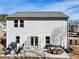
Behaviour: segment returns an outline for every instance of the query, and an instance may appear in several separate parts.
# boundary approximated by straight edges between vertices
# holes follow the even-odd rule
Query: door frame
[[[39,40],[38,36],[31,36],[30,38],[31,42],[30,40],[31,44],[31,46],[36,47],[38,46],[38,40]]]

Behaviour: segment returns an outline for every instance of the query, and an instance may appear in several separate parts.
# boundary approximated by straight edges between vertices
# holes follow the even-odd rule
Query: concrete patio
[[[70,57],[65,51],[61,54],[53,54],[43,51],[45,50],[37,51],[33,51],[35,50],[31,51],[25,51],[25,54],[24,52],[21,54],[17,54],[19,55],[14,54],[2,55],[4,54],[0,55],[0,59],[3,58],[7,57],[5,58],[7,59],[11,59],[20,58],[28,58],[26,59],[33,58],[31,59],[37,58],[41,58],[44,59],[42,58],[50,59],[50,58],[54,59],[52,58],[57,59],[70,59]],[[13,58],[11,58],[11,57],[12,57]]]

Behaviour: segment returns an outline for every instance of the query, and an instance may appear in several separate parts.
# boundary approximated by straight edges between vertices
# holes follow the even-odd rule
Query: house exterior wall
[[[73,23],[70,22],[69,25],[69,31],[78,33],[79,31],[79,24],[77,22]]]
[[[78,26],[77,26],[75,27],[74,28],[74,32],[78,32]]]
[[[79,23],[78,25],[78,33],[79,31]]]
[[[79,30],[79,24],[78,24],[75,26],[73,25],[74,32],[77,32],[78,34]],[[72,29],[71,28],[71,30],[72,30]]]
[[[48,36],[50,36],[50,43],[54,45],[60,45],[66,48],[67,48],[67,21],[63,20],[49,20],[51,21],[47,20],[33,20],[35,21],[31,20],[26,21],[28,20],[24,20],[24,26],[22,29],[20,26],[16,28],[14,26],[14,20],[7,20],[7,44],[6,44],[8,48],[8,45],[12,42],[16,42],[16,36],[20,36],[20,43],[17,45],[19,46],[23,44],[24,42],[26,48],[27,47],[31,47],[31,43],[30,38],[32,36],[38,36],[39,40],[38,38],[38,46],[43,48],[46,44],[46,42],[45,44],[46,40],[45,37]]]

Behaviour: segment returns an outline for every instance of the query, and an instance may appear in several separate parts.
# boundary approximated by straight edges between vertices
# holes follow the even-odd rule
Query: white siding
[[[24,28],[22,28],[20,26],[18,28],[14,28],[14,21],[13,20],[7,20],[7,46],[8,46],[8,44],[10,44],[11,42],[15,42],[16,41],[16,36],[20,36],[20,44],[17,45],[22,45],[24,42],[26,42],[26,46],[29,46],[30,47],[31,45],[30,45],[30,39],[29,38],[30,36],[38,36],[39,37],[39,43],[38,44],[39,44],[39,46],[44,47],[45,46],[45,38],[46,36],[52,36],[53,32],[54,29],[62,27],[63,25],[64,27],[67,26],[67,21],[64,21],[62,20],[62,21],[61,20],[58,21],[58,20],[55,21],[55,20],[51,20],[51,21],[49,21],[47,20],[47,21],[42,21],[42,20],[39,21],[37,20],[37,21],[32,21],[32,20],[27,21],[26,20],[24,21]],[[64,46],[65,48],[67,48],[67,34],[64,37],[62,40],[63,43],[62,43],[62,46]],[[52,37],[51,37],[51,45],[53,42],[52,42],[53,39],[52,39]],[[67,29],[65,29],[66,31]],[[57,43],[59,43],[59,41]],[[67,28],[67,27],[66,28]],[[67,33],[67,32],[66,32]]]
[[[79,33],[79,23],[78,26],[77,30]]]

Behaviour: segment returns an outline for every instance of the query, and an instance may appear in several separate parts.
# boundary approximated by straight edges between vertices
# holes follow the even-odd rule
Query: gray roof
[[[17,12],[15,13],[14,13],[6,17],[69,17],[67,15],[61,12]]]

